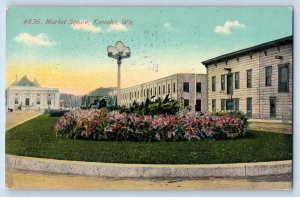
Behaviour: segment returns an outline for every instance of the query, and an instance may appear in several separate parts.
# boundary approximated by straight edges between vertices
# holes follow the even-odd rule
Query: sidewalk
[[[53,189],[57,190],[66,189],[76,190],[80,189],[85,190],[226,190],[248,190],[252,189],[259,190],[289,190],[292,188],[291,175],[284,175],[266,176],[246,178],[209,178],[187,179],[128,179],[130,178],[124,179],[104,178],[73,175],[63,175],[59,174],[39,173],[30,171],[8,170],[6,172],[6,187],[13,189],[28,189],[32,190],[39,189]]]
[[[20,124],[38,116],[42,114],[44,112],[37,112],[31,111],[33,112],[6,112],[6,131]]]
[[[277,133],[292,134],[292,124],[290,123],[276,123],[258,122],[250,122],[249,127],[250,130],[264,131]]]

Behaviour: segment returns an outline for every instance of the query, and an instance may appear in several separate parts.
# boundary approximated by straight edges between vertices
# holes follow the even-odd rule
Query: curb
[[[249,163],[221,164],[185,164],[181,165],[155,164],[128,164],[106,163],[87,162],[77,161],[72,161],[48,159],[28,157],[10,155],[6,155],[6,169],[26,170],[30,171],[50,173],[90,176],[95,176],[109,178],[190,178],[213,177],[246,177],[266,175],[275,175],[292,173],[292,160],[267,162]]]
[[[293,121],[289,120],[274,120],[258,119],[249,119],[248,122],[253,123],[270,123],[281,124],[285,124],[292,125]]]

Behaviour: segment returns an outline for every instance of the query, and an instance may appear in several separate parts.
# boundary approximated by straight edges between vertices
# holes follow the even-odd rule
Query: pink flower
[[[168,139],[171,139],[173,135],[173,132],[171,131],[170,130],[167,134]]]
[[[159,132],[156,132],[155,136],[157,140],[160,140],[160,136],[161,137]]]

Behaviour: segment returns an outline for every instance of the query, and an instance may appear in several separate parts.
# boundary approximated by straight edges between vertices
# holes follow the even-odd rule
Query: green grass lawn
[[[284,160],[292,159],[292,135],[270,133],[264,132],[251,131],[249,137],[230,140],[208,141],[167,142],[119,142],[97,141],[75,140],[70,140],[58,137],[55,137],[52,127],[58,118],[41,115],[6,132],[6,153],[8,154],[33,157],[48,158],[64,160],[73,160],[97,162],[122,163],[138,163],[161,164],[201,164],[224,163],[249,162]]]

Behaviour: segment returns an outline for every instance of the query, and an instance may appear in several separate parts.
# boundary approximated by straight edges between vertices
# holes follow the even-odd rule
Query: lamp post
[[[129,58],[131,54],[130,48],[125,46],[121,41],[117,41],[115,45],[116,46],[111,46],[111,45],[107,47],[108,57],[110,57],[117,60],[118,69],[117,80],[117,104],[120,102],[121,98],[121,89],[120,91],[121,83],[121,73],[120,66],[121,68],[122,59]]]

